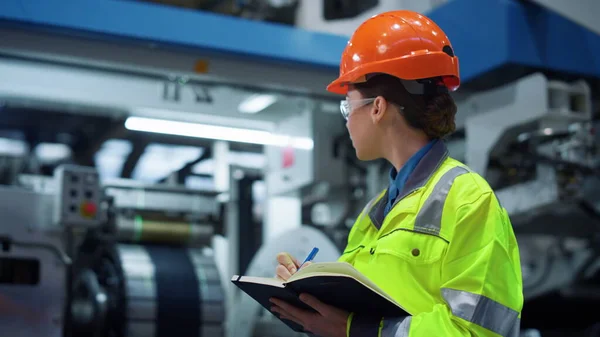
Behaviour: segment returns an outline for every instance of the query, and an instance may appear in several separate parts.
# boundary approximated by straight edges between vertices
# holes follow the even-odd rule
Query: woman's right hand
[[[300,266],[297,259],[292,256],[288,253],[284,252],[280,252],[282,253],[277,254],[277,260],[278,264],[276,268],[276,277],[281,280],[286,281],[295,273],[296,273]]]

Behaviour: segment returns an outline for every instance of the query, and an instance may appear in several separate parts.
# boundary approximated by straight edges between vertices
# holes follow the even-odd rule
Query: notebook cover
[[[233,279],[232,282],[266,309],[274,315],[279,318],[276,313],[271,312],[271,307],[274,305],[268,300],[272,297],[278,298],[297,307],[308,310],[314,311],[313,309],[304,303],[298,298],[298,294],[292,290],[285,288],[281,288],[270,285],[258,284],[257,283],[241,282]],[[281,319],[281,321],[287,325],[293,330],[299,332],[305,332],[301,326],[291,321]]]
[[[344,310],[364,315],[371,315],[393,317],[409,316],[409,314],[399,307],[353,278],[344,276],[318,276],[297,280],[287,285],[287,287],[297,293],[309,293],[325,303]]]
[[[297,280],[287,284],[285,288],[281,288],[270,285],[242,282],[232,280],[233,283],[259,303],[266,309],[270,311],[272,304],[268,299],[272,297],[278,298],[300,308],[313,311],[313,309],[301,301],[298,297],[300,293],[309,293],[325,303],[347,311],[367,315],[373,315],[377,317],[400,317],[409,315],[405,311],[351,277],[339,276],[314,276],[309,278]],[[281,320],[295,331],[304,332],[301,326],[291,321]]]

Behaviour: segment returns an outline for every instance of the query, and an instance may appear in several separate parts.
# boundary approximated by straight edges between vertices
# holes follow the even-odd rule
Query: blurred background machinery
[[[570,326],[592,326],[598,322],[600,316],[574,309],[586,305],[596,305],[600,297],[600,200],[597,192],[600,188],[598,153],[599,139],[596,130],[598,126],[593,114],[591,89],[588,83],[582,80],[570,82],[550,80],[538,72],[510,84],[469,97],[466,105],[472,107],[472,114],[465,119],[465,149],[466,161],[471,168],[486,176],[502,204],[510,214],[520,247],[526,305],[523,311],[524,327],[532,328],[542,326],[549,330],[556,329],[553,335],[577,334]],[[548,321],[569,317],[569,326]],[[589,335],[597,335],[596,328],[590,328]]]
[[[0,213],[6,220],[0,227],[0,330],[28,336],[159,336],[176,333],[196,336],[287,336],[287,330],[231,287],[228,281],[233,274],[269,275],[275,252],[285,249],[301,256],[318,244],[322,261],[335,259],[355,218],[369,199],[388,185],[388,163],[357,161],[339,112],[339,98],[325,92],[324,87],[338,74],[339,56],[352,32],[363,20],[380,11],[407,8],[426,13],[447,32],[461,61],[462,87],[453,95],[459,106],[457,132],[446,140],[451,155],[486,177],[511,216],[521,249],[526,302],[522,317],[523,336],[599,336],[600,315],[583,307],[600,305],[600,238],[598,162],[598,108],[600,85],[598,1],[437,0],[316,1],[102,0],[5,0],[0,3],[0,155]]]
[[[19,184],[0,189],[3,224],[0,231],[3,250],[0,256],[2,263],[2,330],[10,335],[67,336],[158,336],[176,332],[187,335],[224,336],[225,299],[220,276],[212,251],[208,249],[219,214],[214,196],[198,193],[146,188],[139,186],[101,186],[96,170],[78,166],[59,166],[53,178],[37,176],[20,176]]]

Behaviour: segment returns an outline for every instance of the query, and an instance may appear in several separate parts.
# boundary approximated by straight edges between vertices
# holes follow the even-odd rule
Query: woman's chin
[[[368,161],[376,159],[378,159],[370,153],[365,151],[360,151],[359,149],[355,149],[355,153],[357,158],[362,161]]]

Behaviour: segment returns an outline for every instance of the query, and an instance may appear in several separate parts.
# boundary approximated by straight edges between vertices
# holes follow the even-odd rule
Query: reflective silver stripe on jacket
[[[367,217],[371,211],[373,207],[376,203],[380,197],[384,192],[381,192],[378,194],[368,202],[361,212],[359,219],[358,218],[357,223],[360,223],[366,215]]]
[[[454,181],[457,177],[468,172],[466,168],[456,166],[446,172],[436,184],[432,192],[424,203],[416,217],[415,221],[414,230],[436,235],[439,235],[441,229],[442,213],[446,199]]]
[[[480,326],[505,337],[518,337],[520,325],[520,321],[518,312],[482,295],[452,289],[444,288],[442,291],[442,295],[450,307],[453,315]]]
[[[409,333],[411,320],[412,316],[408,316],[408,317],[396,319],[390,319],[384,318],[384,322],[383,327],[381,333],[381,337],[408,337]]]

